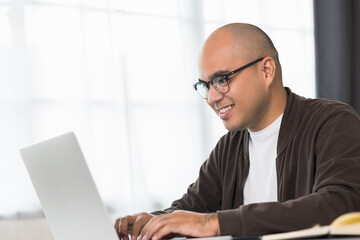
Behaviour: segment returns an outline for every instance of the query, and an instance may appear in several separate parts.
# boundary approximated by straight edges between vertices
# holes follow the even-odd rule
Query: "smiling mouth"
[[[227,112],[233,108],[234,106],[234,104],[233,104],[231,105],[230,105],[226,107],[220,109],[219,112],[221,114],[223,114]]]

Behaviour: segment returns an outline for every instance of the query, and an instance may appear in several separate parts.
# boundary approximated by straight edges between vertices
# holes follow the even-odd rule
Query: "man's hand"
[[[137,240],[138,237],[140,232],[144,226],[148,223],[150,219],[154,217],[153,215],[146,213],[138,213],[140,214],[130,215],[120,218],[117,219],[115,224],[115,228],[118,234],[119,238],[126,240],[129,240],[128,234],[132,235],[131,236],[131,240]]]
[[[171,234],[178,234],[186,236],[199,237],[205,237],[216,236],[220,235],[219,225],[218,220],[217,214],[202,214],[193,212],[183,211],[177,211],[170,214],[166,214],[154,217],[148,222],[141,232],[140,240],[157,240],[162,238]]]

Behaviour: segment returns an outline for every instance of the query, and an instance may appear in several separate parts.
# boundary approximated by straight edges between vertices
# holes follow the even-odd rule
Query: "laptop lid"
[[[22,149],[21,148],[20,152],[31,180],[35,189],[52,232],[56,240],[97,240],[101,239],[108,240],[118,240],[117,234],[101,199],[74,133],[71,132]]]

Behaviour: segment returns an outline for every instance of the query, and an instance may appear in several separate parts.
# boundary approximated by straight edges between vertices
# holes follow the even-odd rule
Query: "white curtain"
[[[110,211],[121,215],[141,211],[155,210],[169,206],[172,201],[182,196],[188,185],[196,179],[200,165],[206,159],[219,137],[227,132],[218,118],[191,87],[197,78],[197,58],[202,42],[215,28],[230,22],[248,22],[259,26],[269,34],[278,49],[283,68],[284,83],[297,93],[310,97],[315,97],[315,88],[312,1],[308,0],[151,0],[0,0],[0,214],[0,218],[25,218],[39,215],[41,208],[18,151],[20,148],[72,130],[76,133],[103,200]]]

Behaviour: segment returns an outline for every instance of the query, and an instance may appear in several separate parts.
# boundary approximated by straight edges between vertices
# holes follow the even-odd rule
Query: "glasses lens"
[[[204,98],[207,98],[209,89],[208,84],[203,82],[198,82],[196,86],[196,89],[200,96]]]
[[[221,93],[227,93],[229,89],[228,81],[227,81],[226,77],[222,76],[218,76],[218,77],[213,78],[212,83],[213,81],[213,85],[218,92]]]

